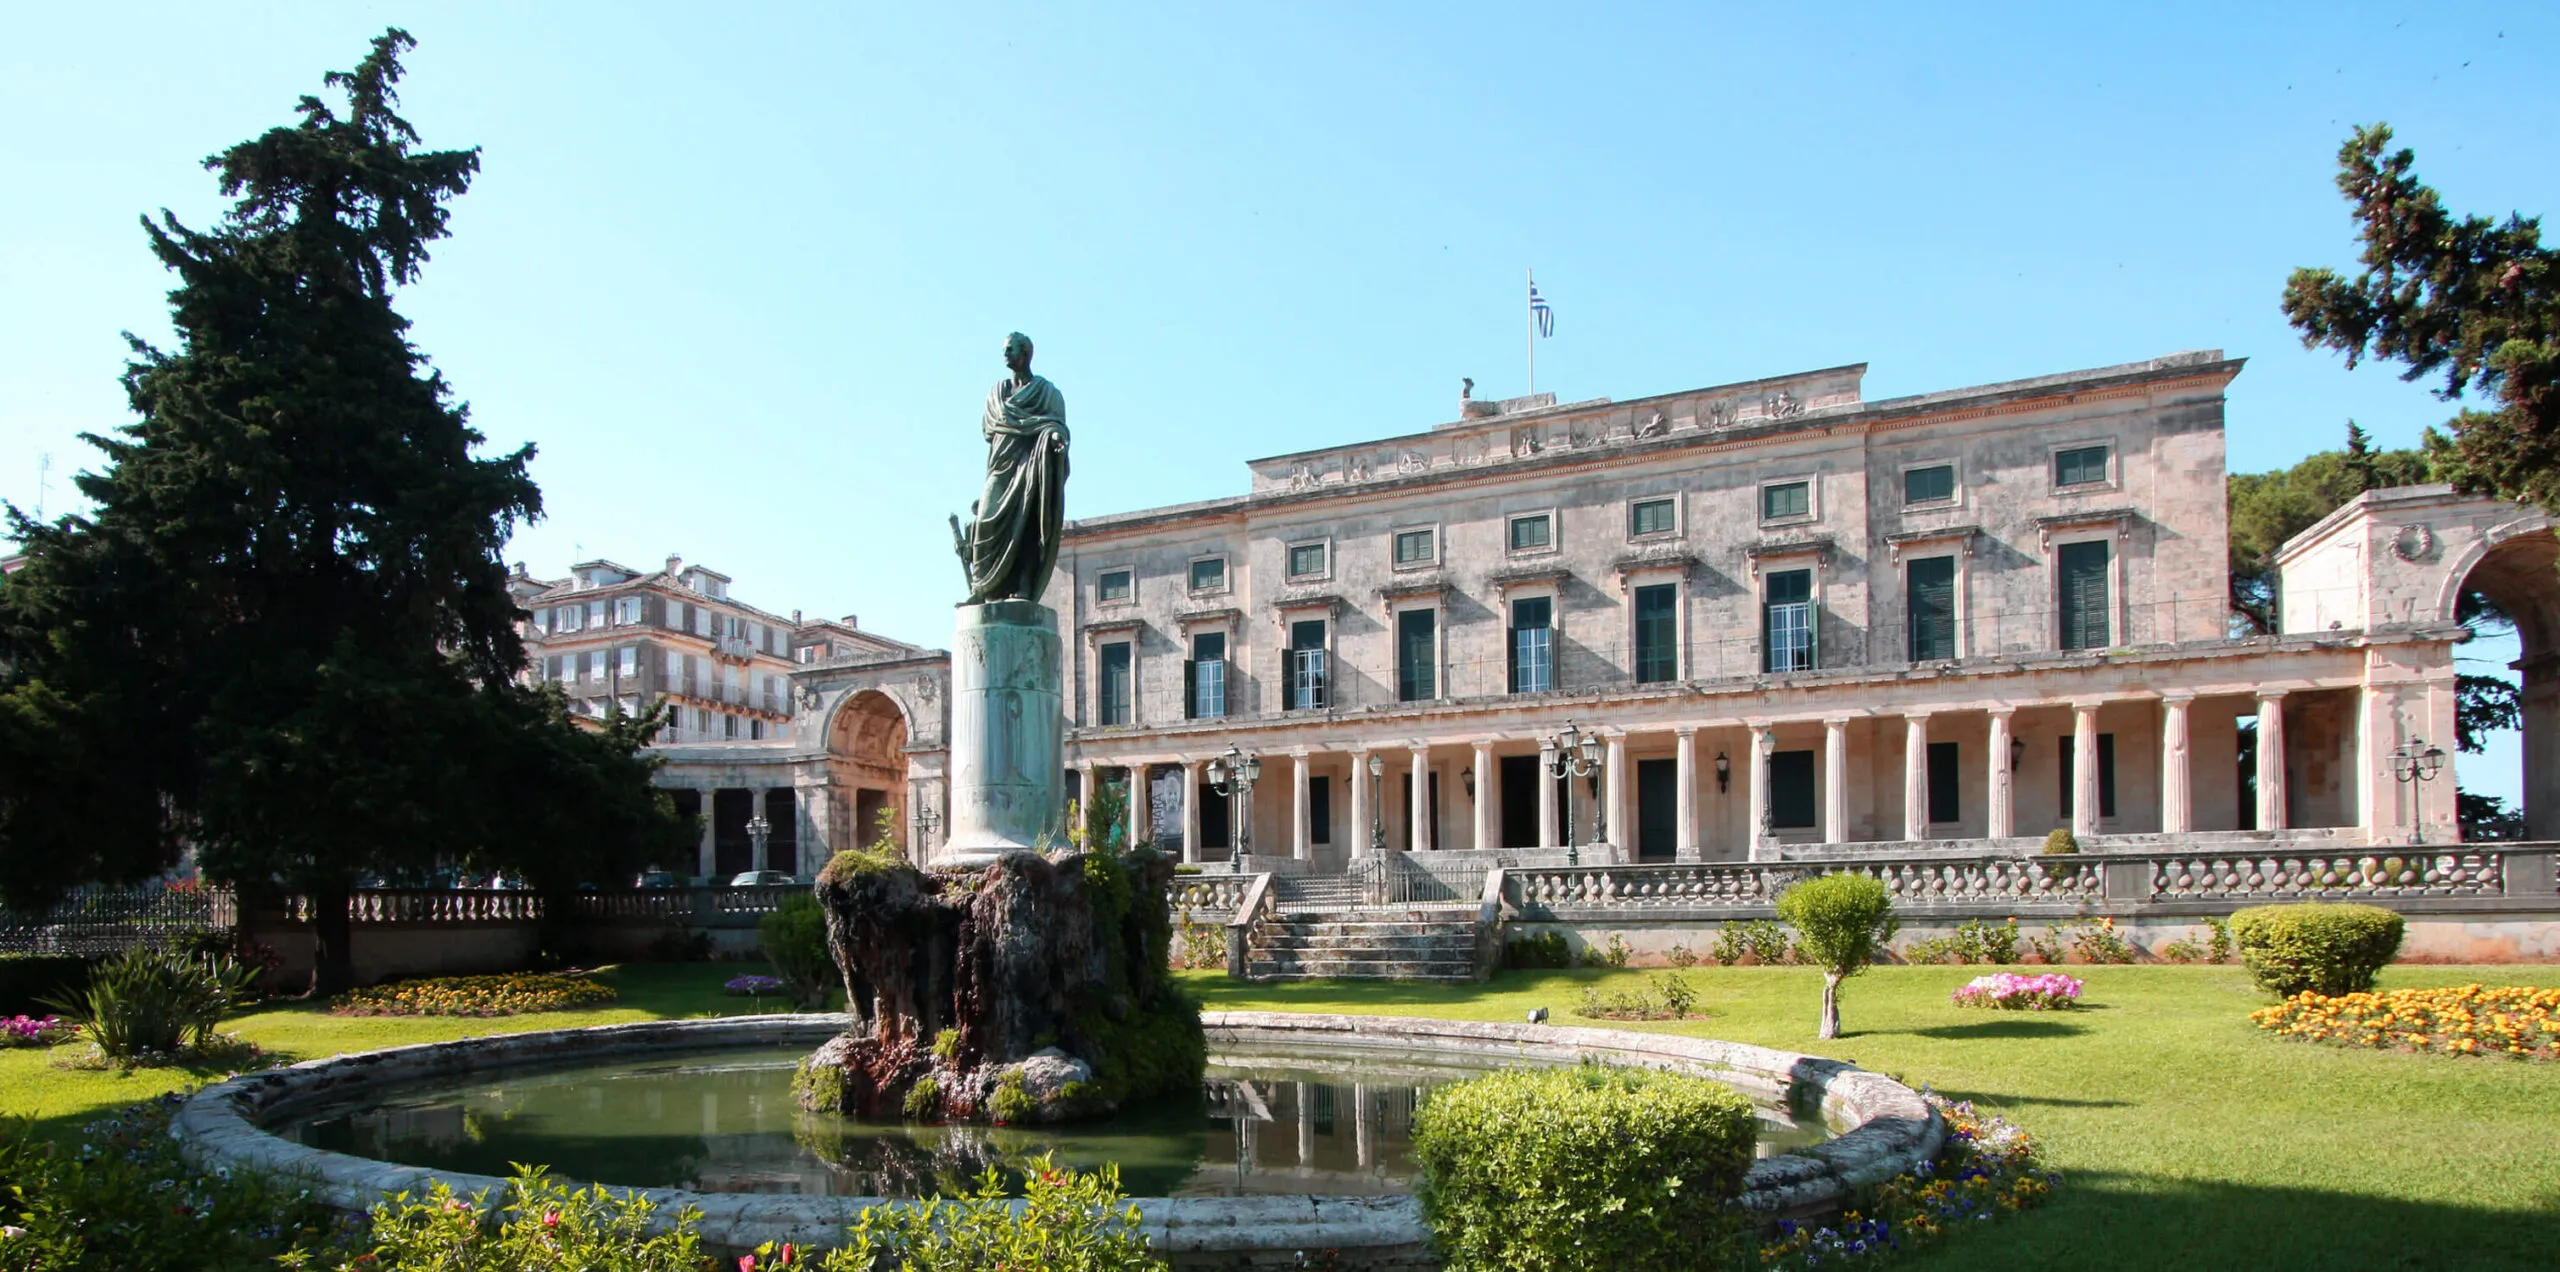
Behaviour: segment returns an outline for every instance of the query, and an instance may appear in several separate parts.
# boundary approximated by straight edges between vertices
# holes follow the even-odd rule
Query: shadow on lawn
[[[2047,1039],[2069,1037],[2088,1032],[2087,1026],[2057,1019],[2018,1017],[1918,1028],[1844,1031],[1843,1037],[1877,1036],[1892,1034],[1904,1034],[1941,1040],[2025,1039]]]

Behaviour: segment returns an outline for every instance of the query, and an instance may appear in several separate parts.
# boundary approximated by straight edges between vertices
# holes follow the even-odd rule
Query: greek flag
[[[1535,320],[1541,337],[1552,337],[1554,326],[1554,316],[1551,306],[1540,294],[1533,281],[1529,283],[1528,296],[1529,309]]]

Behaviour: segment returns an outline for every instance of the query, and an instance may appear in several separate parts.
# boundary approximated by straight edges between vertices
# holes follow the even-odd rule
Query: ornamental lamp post
[[[1381,801],[1381,785],[1386,763],[1381,755],[1373,752],[1368,757],[1366,765],[1369,788],[1369,806],[1372,816],[1368,830],[1370,855],[1382,855],[1385,850]]]
[[[766,852],[768,839],[772,829],[771,824],[762,812],[758,811],[748,822],[745,828],[751,839],[753,859],[750,865],[750,870],[761,870],[766,868],[767,862]]]
[[[1258,757],[1242,752],[1232,743],[1224,755],[1210,759],[1204,774],[1219,795],[1228,799],[1235,856],[1239,857],[1250,854],[1251,791],[1259,779],[1261,766]]]
[[[1566,781],[1565,834],[1569,865],[1579,866],[1579,848],[1573,832],[1573,799],[1571,778],[1583,778],[1589,785],[1593,807],[1593,837],[1597,839],[1601,826],[1598,790],[1599,775],[1603,766],[1603,743],[1597,733],[1580,731],[1570,719],[1558,735],[1540,741],[1541,768],[1550,780]]]
[[[2421,737],[2413,737],[2393,750],[2390,756],[2392,774],[2400,783],[2421,783],[2434,780],[2439,774],[2445,759],[2445,752],[2439,747],[2429,744]],[[2413,827],[2410,839],[2412,846],[2425,843],[2423,815],[2413,816]]]

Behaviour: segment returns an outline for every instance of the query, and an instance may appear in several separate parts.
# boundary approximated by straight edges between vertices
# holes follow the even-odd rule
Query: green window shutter
[[[1436,611],[1429,609],[1411,609],[1397,613],[1398,677],[1399,701],[1426,701],[1436,696]]]
[[[2069,650],[2106,648],[2110,643],[2109,582],[2110,545],[2104,541],[2062,544],[2056,549],[2057,603],[2060,614],[2061,647]]]
[[[1810,750],[1774,751],[1768,760],[1769,818],[1771,827],[1777,829],[1804,829],[1816,826],[1816,796],[1814,772],[1814,752]]]
[[[1636,645],[1633,670],[1637,683],[1661,683],[1678,679],[1678,584],[1658,584],[1636,588],[1634,592],[1634,632]]]
[[[1908,565],[1909,597],[1909,657],[1913,662],[1955,658],[1955,559],[1951,556],[1912,559]]]

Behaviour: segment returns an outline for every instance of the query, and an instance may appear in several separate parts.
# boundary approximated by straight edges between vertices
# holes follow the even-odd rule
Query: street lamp
[[[2438,776],[2446,755],[2441,748],[2428,744],[2422,737],[2413,737],[2393,751],[2390,756],[2392,772],[2396,780],[2403,783],[2420,783],[2433,780]],[[2414,845],[2424,844],[2424,821],[2421,813],[2414,816],[2410,842]]]
[[[1714,765],[1719,795],[1729,794],[1730,773],[1731,767],[1728,755],[1720,750],[1714,760]]]
[[[1579,854],[1573,831],[1572,778],[1583,778],[1589,783],[1593,806],[1593,837],[1597,839],[1601,825],[1598,803],[1598,776],[1602,769],[1603,743],[1596,732],[1581,732],[1569,719],[1560,734],[1540,742],[1541,769],[1550,780],[1566,781],[1565,837],[1569,865],[1579,865]]]
[[[1250,853],[1251,790],[1261,774],[1259,758],[1243,752],[1231,744],[1224,755],[1210,759],[1204,774],[1219,795],[1229,800],[1230,820],[1234,855],[1239,857]],[[1237,814],[1240,799],[1242,814]]]
[[[766,847],[772,827],[765,815],[759,811],[745,825],[753,846],[753,859],[750,868],[756,870],[765,869],[767,864]]]
[[[1381,785],[1385,762],[1382,756],[1373,752],[1368,757],[1366,765],[1369,784],[1369,806],[1372,816],[1369,831],[1369,853],[1382,855],[1385,850],[1385,839],[1383,831],[1383,812],[1381,804]]]

